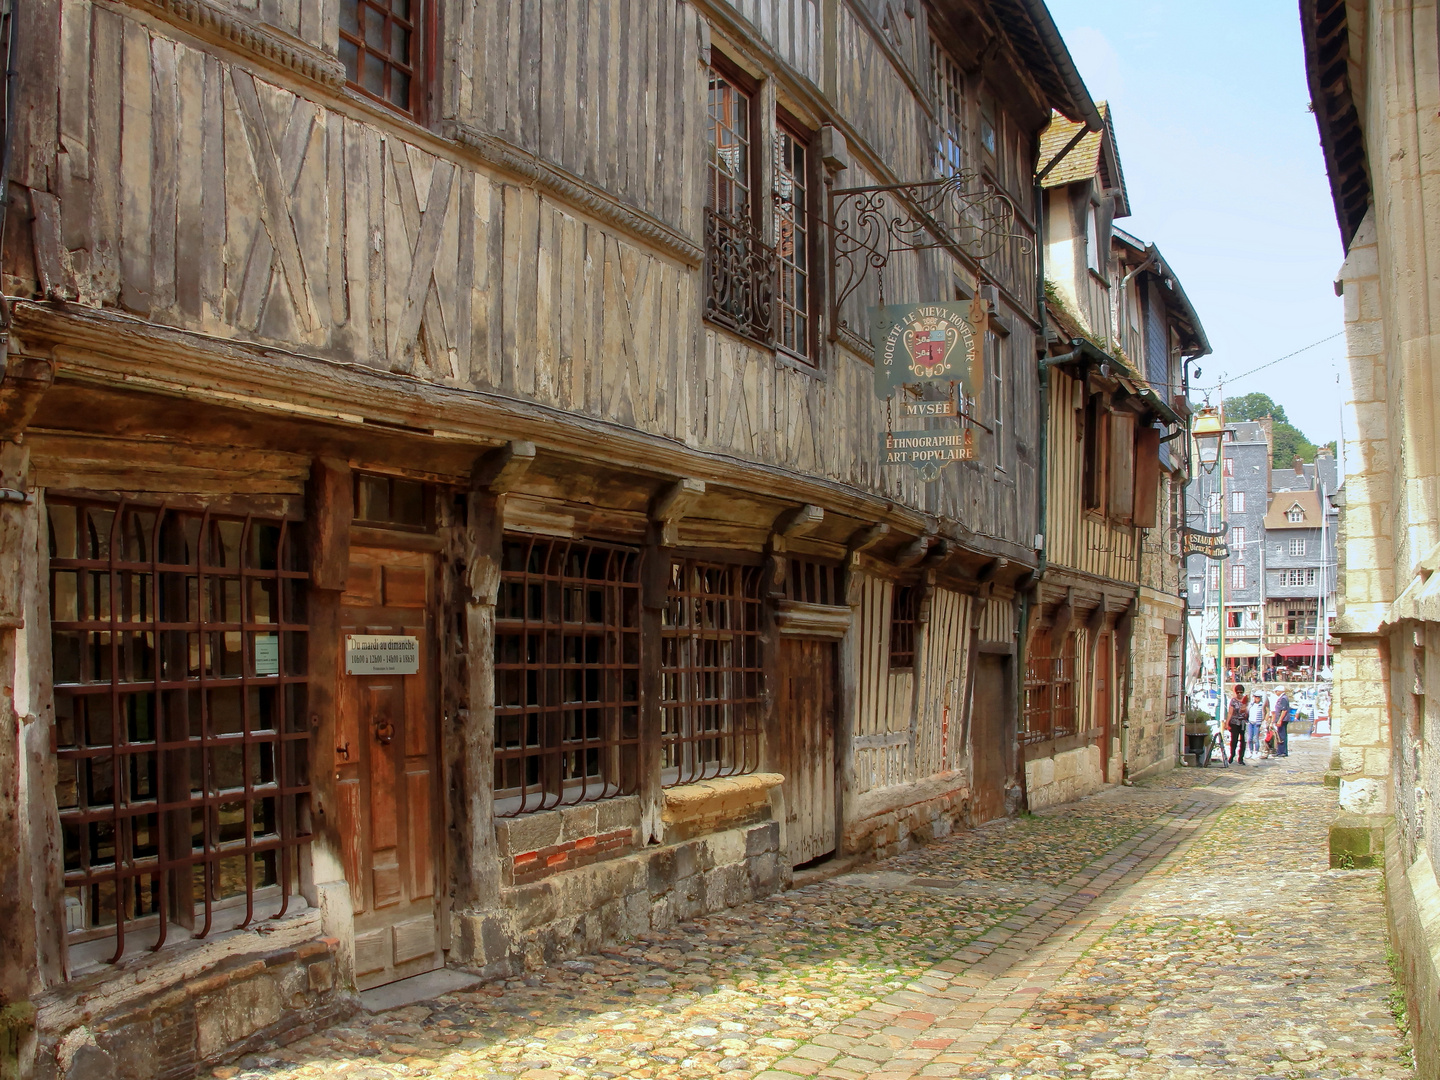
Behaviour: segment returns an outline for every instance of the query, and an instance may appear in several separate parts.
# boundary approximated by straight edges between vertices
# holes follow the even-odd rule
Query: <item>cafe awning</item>
[[[1312,659],[1316,656],[1317,650],[1316,641],[1312,641],[1286,645],[1275,650],[1274,654],[1277,658],[1288,659]],[[1322,643],[1319,647],[1319,654],[1323,657],[1328,657],[1331,653],[1331,647]]]

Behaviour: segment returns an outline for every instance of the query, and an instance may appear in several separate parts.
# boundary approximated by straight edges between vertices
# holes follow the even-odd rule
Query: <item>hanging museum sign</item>
[[[1182,558],[1194,555],[1201,555],[1211,559],[1222,560],[1227,559],[1230,553],[1225,537],[1227,533],[1225,529],[1215,533],[1209,533],[1187,527],[1181,527]]]
[[[888,398],[906,384],[959,383],[967,396],[974,396],[980,380],[977,366],[980,360],[976,336],[970,320],[970,304],[954,302],[936,302],[910,305],[889,305],[870,309],[876,390],[878,397]]]
[[[920,469],[924,478],[931,479],[945,465],[954,461],[972,460],[974,456],[973,432],[966,430],[932,430],[887,432],[880,434],[881,464],[909,464]]]

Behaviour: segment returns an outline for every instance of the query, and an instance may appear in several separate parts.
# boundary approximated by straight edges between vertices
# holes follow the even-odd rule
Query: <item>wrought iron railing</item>
[[[777,269],[775,250],[765,244],[758,225],[748,217],[738,219],[723,215],[707,207],[705,214],[706,289],[704,314],[707,319],[767,346],[774,342],[774,304]]]

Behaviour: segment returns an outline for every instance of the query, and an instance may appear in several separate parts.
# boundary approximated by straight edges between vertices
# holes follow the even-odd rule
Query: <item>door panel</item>
[[[832,853],[837,845],[835,728],[836,724],[836,644],[830,641],[787,637],[780,640],[780,663],[783,693],[780,703],[778,741],[782,746],[788,853],[792,867]]]
[[[977,658],[972,706],[973,816],[976,824],[1003,816],[1005,786],[1008,776],[1012,740],[1009,733],[1005,688],[1005,660],[1002,656],[981,654]]]
[[[357,987],[364,989],[442,966],[438,920],[439,839],[434,696],[432,684],[430,599],[433,591],[433,560],[427,554],[353,546],[349,576],[341,610],[342,655],[336,764],[344,861],[355,913]],[[345,675],[344,669],[345,634],[404,635],[418,638],[420,663],[418,674]]]

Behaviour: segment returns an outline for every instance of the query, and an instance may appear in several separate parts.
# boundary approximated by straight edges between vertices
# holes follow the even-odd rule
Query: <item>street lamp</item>
[[[1217,409],[1208,406],[1201,409],[1193,422],[1191,432],[1196,444],[1199,460],[1206,472],[1212,472],[1218,460],[1224,431],[1224,425]]]

